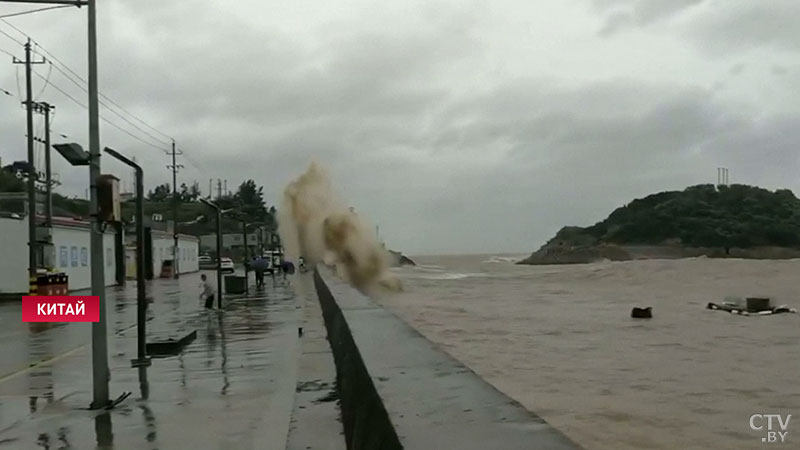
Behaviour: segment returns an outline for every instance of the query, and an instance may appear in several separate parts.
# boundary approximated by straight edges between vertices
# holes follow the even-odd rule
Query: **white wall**
[[[56,270],[66,273],[69,278],[69,289],[74,290],[91,288],[91,274],[90,269],[91,265],[90,236],[89,229],[80,228],[60,227],[56,225],[53,229],[53,241],[55,252],[55,262]],[[103,235],[104,251],[104,271],[105,285],[108,286],[116,284],[115,276],[114,233],[108,228]]]
[[[222,248],[229,249],[234,246],[242,247],[243,238],[241,233],[229,233],[227,234],[223,234],[222,239]],[[200,235],[200,242],[202,246],[216,249],[216,234]],[[248,246],[252,246],[254,247],[258,245],[258,234],[257,233],[248,233],[247,238]],[[264,232],[264,244],[268,245],[270,241],[270,232]]]
[[[186,273],[195,272],[199,270],[198,256],[199,244],[197,239],[183,236],[179,236],[179,255],[178,268],[180,273]],[[163,260],[172,260],[173,242],[173,238],[170,236],[153,233],[152,237],[153,273],[156,278],[160,274]]]
[[[28,274],[27,221],[9,218],[0,218],[0,293],[27,293],[29,288]],[[55,270],[68,274],[70,291],[91,288],[91,275],[90,234],[88,228],[68,227],[55,225],[52,230],[55,259]],[[179,241],[179,273],[198,272],[199,241],[191,236],[180,236]],[[162,260],[172,259],[172,236],[153,234],[153,273],[157,277],[160,272]],[[104,273],[106,286],[115,285],[114,233],[109,227],[103,235],[104,247]]]
[[[28,277],[28,254],[27,221],[9,218],[0,218],[0,293],[27,293],[29,288]]]
[[[27,221],[8,218],[0,218],[0,293],[27,293],[29,288],[28,277]],[[88,228],[66,227],[55,225],[52,230],[55,258],[55,269],[68,274],[70,290],[87,289],[91,287],[91,276],[90,271],[91,257],[89,248],[90,234]],[[108,229],[104,234],[104,264],[105,286],[115,285],[114,232]]]

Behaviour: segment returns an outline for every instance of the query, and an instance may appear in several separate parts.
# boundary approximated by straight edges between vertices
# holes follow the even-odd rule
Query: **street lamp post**
[[[249,295],[248,280],[248,266],[249,262],[248,257],[247,227],[248,224],[242,219],[242,226],[243,248],[243,261],[245,276],[245,293]]]
[[[124,163],[134,168],[136,175],[136,212],[135,216],[136,224],[136,266],[137,288],[137,358],[131,361],[133,367],[142,367],[151,365],[151,361],[146,354],[146,311],[147,307],[146,298],[145,273],[143,201],[144,196],[143,189],[143,170],[139,165],[114,150],[106,147],[104,151]]]
[[[217,260],[216,269],[218,304],[218,308],[222,309],[222,298],[223,294],[222,285],[221,259],[222,243],[222,211],[219,205],[203,198],[198,199],[203,203],[215,209],[216,211],[216,223],[217,233],[216,244]]]
[[[100,219],[97,213],[97,199],[93,196],[94,200],[91,204],[92,226],[90,233],[90,245],[92,246],[91,265],[92,295],[100,298],[99,307],[99,322],[92,322],[92,348],[94,399],[90,407],[92,409],[107,407],[110,403],[108,396],[108,384],[110,376],[108,366],[106,320],[104,274],[102,244],[102,233]],[[97,167],[92,161],[99,161],[78,144],[72,143],[68,144],[57,144],[53,146],[72,166],[89,166],[91,175]],[[93,181],[92,192],[96,193],[96,186]],[[95,246],[99,246],[99,251],[95,251]],[[96,279],[99,275],[99,284]]]

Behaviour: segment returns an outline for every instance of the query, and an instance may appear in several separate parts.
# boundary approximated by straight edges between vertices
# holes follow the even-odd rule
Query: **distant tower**
[[[729,186],[729,170],[726,168],[719,167],[718,169],[717,167],[717,187],[722,186]]]

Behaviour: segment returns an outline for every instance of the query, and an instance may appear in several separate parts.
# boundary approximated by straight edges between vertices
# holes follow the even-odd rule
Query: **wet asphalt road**
[[[135,284],[131,283],[125,288],[109,288],[107,296],[108,308],[109,358],[112,398],[131,391],[130,397],[108,413],[85,410],[91,401],[90,324],[56,324],[45,326],[22,323],[20,304],[0,303],[0,449],[219,449],[284,448],[293,406],[296,382],[297,327],[298,313],[292,288],[281,277],[267,278],[265,288],[257,291],[251,287],[250,296],[228,297],[221,312],[203,310],[199,297],[199,274],[187,274],[176,280],[155,280],[148,285],[148,295],[154,299],[148,311],[148,341],[196,329],[197,337],[181,355],[153,360],[152,366],[142,369],[131,368],[130,360],[136,356]]]

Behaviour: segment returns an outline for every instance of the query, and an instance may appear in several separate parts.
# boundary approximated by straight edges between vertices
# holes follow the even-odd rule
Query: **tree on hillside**
[[[148,192],[147,197],[147,201],[158,202],[164,202],[170,200],[172,196],[170,184],[165,183],[155,187],[154,189]]]
[[[202,196],[202,193],[198,182],[194,181],[188,192],[188,197],[186,201],[190,201],[194,202],[195,201]]]
[[[240,185],[238,190],[234,197],[239,206],[241,211],[248,221],[257,222],[263,222],[267,215],[267,209],[263,197],[263,187],[257,186],[254,180],[249,179]]]
[[[615,210],[604,220],[590,227],[564,227],[553,240],[560,241],[573,245],[589,245],[593,243],[638,244],[657,245],[678,239],[681,244],[694,247],[741,248],[770,245],[791,247],[800,246],[800,200],[789,190],[784,189],[773,192],[758,187],[742,185],[718,186],[708,184],[688,187],[683,191],[662,192],[635,200]]]
[[[199,184],[195,181],[190,188],[183,182],[180,187],[178,196],[180,202],[195,202],[201,195]]]
[[[26,185],[25,181],[21,178],[17,178],[16,174],[5,168],[0,170],[0,192],[24,192],[26,189]]]

